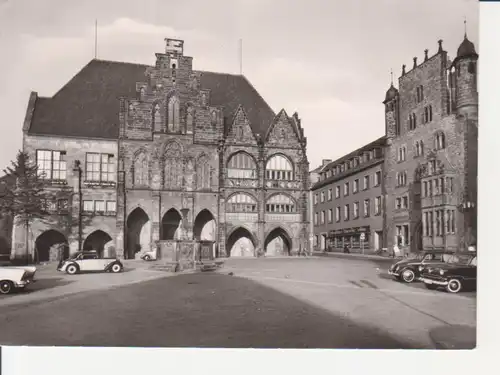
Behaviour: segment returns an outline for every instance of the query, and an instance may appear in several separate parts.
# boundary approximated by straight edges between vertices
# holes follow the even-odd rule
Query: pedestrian
[[[347,244],[345,244],[344,249],[344,253],[350,254],[348,253],[350,253],[349,245]]]

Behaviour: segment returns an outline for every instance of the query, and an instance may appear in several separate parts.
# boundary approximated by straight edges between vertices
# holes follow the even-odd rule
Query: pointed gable
[[[232,124],[229,125],[227,136],[227,142],[237,144],[252,144],[256,145],[257,143],[254,133],[247,115],[242,106],[239,106],[235,114]]]
[[[279,113],[275,118],[270,127],[267,134],[266,139],[266,145],[273,145],[285,147],[295,147],[300,145],[300,138],[298,130],[294,122],[289,118],[284,109],[279,112]]]

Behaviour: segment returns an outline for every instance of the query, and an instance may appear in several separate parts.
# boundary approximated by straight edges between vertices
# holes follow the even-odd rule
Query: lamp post
[[[80,164],[81,164],[80,160],[75,160],[73,169],[74,173],[76,173],[78,177],[78,193],[79,199],[78,197],[79,202],[78,217],[78,251],[82,251],[82,213],[83,209],[82,190],[82,170]]]
[[[469,229],[468,231],[469,223],[469,213],[474,210],[475,206],[475,203],[471,201],[466,198],[465,197],[463,201],[458,207],[461,213],[462,212],[463,216],[463,220],[464,240],[464,247],[466,251],[469,244],[470,246],[469,241]]]

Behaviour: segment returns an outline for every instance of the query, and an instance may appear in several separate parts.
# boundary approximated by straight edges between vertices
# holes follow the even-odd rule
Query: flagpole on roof
[[[239,52],[240,68],[240,75],[242,75],[242,63],[243,47],[243,42],[241,38],[240,37],[239,44]]]
[[[95,21],[95,45],[94,58],[97,59],[97,18]]]

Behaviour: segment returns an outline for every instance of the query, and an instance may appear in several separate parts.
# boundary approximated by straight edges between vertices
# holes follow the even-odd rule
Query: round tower
[[[385,113],[386,135],[389,142],[393,138],[400,135],[399,121],[397,113],[399,92],[394,86],[392,82],[390,87],[386,93],[385,100],[382,102],[385,106]]]
[[[468,115],[468,117],[477,116],[478,106],[477,73],[477,65],[478,55],[475,50],[474,44],[467,38],[467,34],[465,34],[464,39],[457,51],[457,55],[451,66],[455,68],[456,76],[456,107],[458,114]]]

